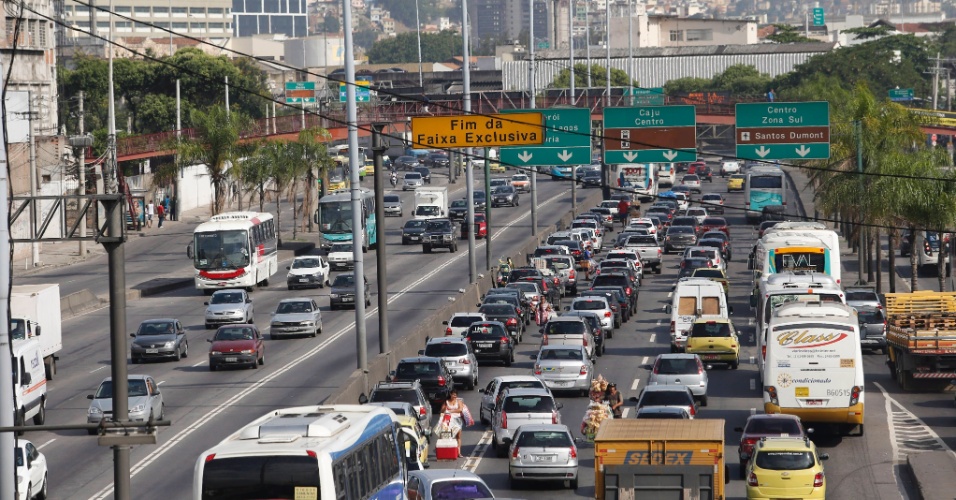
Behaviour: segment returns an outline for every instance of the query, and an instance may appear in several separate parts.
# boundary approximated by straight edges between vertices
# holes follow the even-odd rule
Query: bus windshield
[[[768,175],[766,176],[751,176],[750,181],[750,189],[781,189],[783,181],[782,176],[776,175]]]
[[[317,495],[320,484],[318,462],[316,458],[305,455],[258,455],[229,458],[217,458],[206,462],[203,470],[202,491],[202,499],[227,499],[234,500],[272,498],[295,498],[297,491],[314,488]]]
[[[336,183],[344,181],[347,173],[347,169],[343,164],[338,164],[330,169],[328,173],[329,183]]]
[[[194,235],[195,256],[194,263],[196,269],[205,270],[228,269],[244,267],[249,264],[248,238],[246,230],[224,230],[226,231],[201,232]]]
[[[347,201],[322,203],[320,207],[320,224],[322,232],[332,234],[343,234],[352,232],[352,216],[351,201]]]

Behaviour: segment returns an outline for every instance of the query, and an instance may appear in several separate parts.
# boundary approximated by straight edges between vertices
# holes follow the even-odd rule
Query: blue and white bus
[[[320,199],[315,219],[319,227],[321,248],[327,248],[335,243],[352,241],[352,204],[350,191],[346,190],[326,195]],[[359,190],[361,199],[363,231],[361,233],[364,238],[362,245],[363,252],[367,251],[369,247],[377,245],[376,228],[375,203],[374,191],[363,188]]]
[[[780,168],[772,166],[765,167],[754,167],[747,174],[745,185],[745,196],[746,216],[749,222],[754,222],[762,216],[765,207],[776,206],[787,207],[787,185],[785,173]]]
[[[198,500],[296,499],[347,500],[381,499],[400,500],[405,498],[404,485],[411,462],[417,462],[417,457],[406,457],[406,441],[415,444],[409,449],[417,449],[417,443],[411,433],[402,429],[395,414],[382,406],[360,405],[335,405],[296,407],[272,411],[248,424],[199,456],[194,469],[193,499]]]

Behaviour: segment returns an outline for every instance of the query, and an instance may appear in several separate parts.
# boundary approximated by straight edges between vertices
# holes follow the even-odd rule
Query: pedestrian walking
[[[156,212],[158,220],[158,228],[163,228],[163,223],[165,219],[166,213],[165,208],[162,204],[156,205]]]
[[[605,398],[610,406],[613,414],[613,418],[620,419],[623,417],[623,398],[621,393],[617,389],[616,384],[612,383],[608,385]]]
[[[770,89],[767,94],[768,101],[770,102],[774,102],[775,100],[776,95],[774,91],[774,89]]]
[[[174,220],[173,215],[171,209],[171,200],[168,194],[164,198],[163,204],[165,213],[167,217],[170,221]]]
[[[155,207],[152,200],[149,201],[145,208],[146,227],[152,227],[152,219],[155,212]]]
[[[618,205],[618,215],[620,218],[622,224],[622,228],[626,228],[629,208],[631,204],[625,199],[621,199]]]

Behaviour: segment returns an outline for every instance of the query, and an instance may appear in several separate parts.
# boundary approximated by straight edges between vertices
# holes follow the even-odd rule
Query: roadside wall
[[[474,311],[476,304],[481,302],[481,297],[493,285],[493,276],[489,273],[468,288],[454,300],[425,318],[411,331],[396,341],[391,342],[392,350],[388,353],[380,354],[369,360],[367,374],[356,369],[336,391],[326,400],[324,404],[357,404],[360,394],[369,394],[370,389],[378,382],[385,380],[392,367],[402,358],[417,356],[420,349],[424,348],[426,337],[444,329],[441,323],[456,313]],[[526,263],[526,255],[532,253],[542,239],[555,230],[568,227],[574,216],[568,210],[556,224],[540,227],[538,237],[529,237],[524,245],[510,256],[517,266]],[[584,201],[579,202],[579,213],[597,205],[601,200],[601,190],[593,191]]]

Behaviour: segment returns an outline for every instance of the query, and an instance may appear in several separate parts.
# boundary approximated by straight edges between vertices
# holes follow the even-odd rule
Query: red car
[[[687,170],[687,174],[696,174],[698,168],[706,166],[706,163],[702,161],[697,161],[699,162],[693,162],[689,164]]]
[[[725,218],[721,217],[706,217],[702,223],[702,228],[704,233],[709,231],[713,231],[718,230],[723,232],[729,236],[729,226]]]
[[[209,371],[216,371],[220,366],[231,365],[240,365],[251,366],[254,370],[265,363],[264,346],[262,335],[256,326],[249,324],[220,326],[213,338],[208,340],[211,344],[209,355]]]
[[[487,237],[487,222],[485,214],[481,212],[475,212],[475,235],[476,239],[479,239]],[[468,225],[467,222],[463,221],[461,234],[462,240],[467,238]]]
[[[757,414],[749,417],[744,427],[736,427],[735,432],[742,432],[738,449],[740,468],[739,474],[742,480],[745,476],[746,466],[753,453],[754,445],[764,437],[779,437],[806,438],[808,433],[812,433],[813,429],[804,429],[799,417],[785,414]]]

